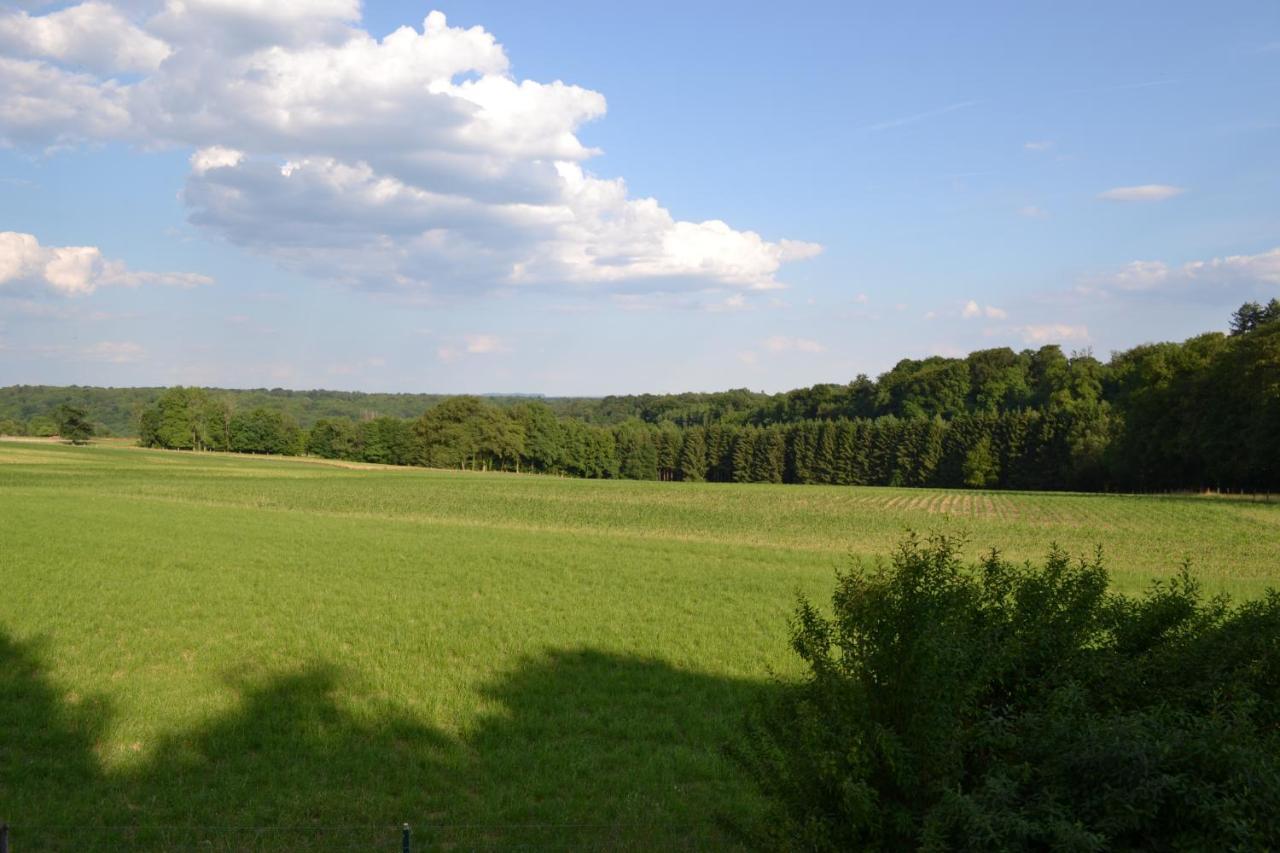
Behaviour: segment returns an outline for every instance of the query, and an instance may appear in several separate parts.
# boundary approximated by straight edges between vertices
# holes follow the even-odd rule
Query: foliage
[[[1280,320],[1280,299],[1273,298],[1265,306],[1253,301],[1244,304],[1233,314],[1230,325],[1230,329],[1233,336],[1248,333],[1267,323]]]
[[[83,408],[67,404],[62,404],[54,411],[54,418],[58,428],[58,434],[61,438],[74,444],[86,444],[94,434],[94,427]]]
[[[964,485],[973,488],[987,488],[995,485],[998,481],[998,471],[996,459],[992,455],[990,437],[984,435],[978,441],[968,452],[964,458],[963,469],[963,479]]]
[[[252,412],[258,433],[237,443],[249,453],[279,446],[336,459],[452,468],[522,470],[595,478],[1080,490],[1203,490],[1269,492],[1280,486],[1280,301],[1265,306],[1249,303],[1235,313],[1231,335],[1208,333],[1183,342],[1141,345],[1101,363],[1088,352],[1066,355],[1055,345],[1017,352],[1007,348],[980,350],[961,358],[904,359],[874,381],[862,375],[846,385],[823,384],[772,396],[737,390],[713,394],[611,396],[597,400],[371,395],[273,390],[240,392],[195,388],[146,389],[0,388],[0,414],[26,425],[6,430],[46,436],[56,431],[42,404],[76,405],[101,423],[99,430],[116,429],[127,407],[142,445],[175,449],[232,449],[232,423],[248,428]],[[261,434],[266,411],[283,417],[284,437]],[[288,423],[311,428],[317,436],[297,438]]]
[[[923,541],[912,535],[899,546],[890,564],[861,565],[839,576],[828,617],[802,597],[794,617],[791,645],[806,667],[806,677],[757,713],[739,757],[776,807],[770,844],[820,850],[1157,849],[1267,849],[1280,842],[1280,592],[1233,607],[1226,598],[1206,599],[1187,569],[1133,599],[1111,593],[1101,558],[1071,562],[1063,550],[1053,549],[1043,566],[1013,564],[993,551],[976,567],[964,565],[959,539],[940,534]]]
[[[330,464],[328,460],[154,451],[105,443],[78,449],[47,442],[3,441],[0,452],[0,802],[20,850],[396,849],[395,840],[299,839],[289,831],[184,837],[112,835],[113,827],[326,827],[410,820],[426,845],[477,848],[715,850],[733,846],[717,827],[723,815],[751,825],[762,810],[761,797],[720,751],[757,694],[775,690],[766,674],[800,675],[799,662],[778,639],[789,595],[798,588],[814,599],[830,588],[830,566],[852,551],[865,556],[890,552],[904,527],[936,525],[949,516],[973,530],[975,541],[1003,543],[1011,559],[1032,558],[1053,538],[1074,551],[1100,541],[1115,562],[1117,586],[1139,590],[1187,553],[1214,586],[1255,597],[1276,578],[1274,530],[1280,529],[1280,503],[1211,497],[1003,493],[822,486],[671,484]],[[601,446],[598,461],[610,459],[612,432],[568,421]],[[479,826],[469,838],[452,834],[457,824]]]

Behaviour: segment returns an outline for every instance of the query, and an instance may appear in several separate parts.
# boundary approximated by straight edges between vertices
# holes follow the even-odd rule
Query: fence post
[[[9,828],[8,824],[4,822],[0,822],[0,853],[9,853]]]
[[[407,822],[402,825],[402,853],[411,853],[411,830],[409,825]],[[0,853],[7,853],[7,850],[0,850]]]

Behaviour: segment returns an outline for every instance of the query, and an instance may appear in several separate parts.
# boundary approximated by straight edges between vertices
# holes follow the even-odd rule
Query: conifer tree
[[[706,428],[699,426],[695,426],[685,429],[679,460],[679,476],[683,481],[700,482],[707,478],[708,463],[707,454]]]
[[[786,449],[785,434],[780,426],[771,426],[758,433],[754,450],[753,473],[752,480],[756,482],[779,483],[783,482],[785,470],[785,453]]]
[[[824,484],[831,484],[837,481],[836,427],[833,422],[823,422],[817,426],[812,474],[812,482]]]
[[[746,427],[739,431],[735,438],[732,454],[732,481],[742,483],[751,482],[754,474],[754,458],[756,438],[758,431],[755,427]]]

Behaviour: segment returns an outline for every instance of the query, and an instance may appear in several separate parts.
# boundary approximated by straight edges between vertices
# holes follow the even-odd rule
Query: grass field
[[[770,688],[768,672],[792,672],[784,623],[797,589],[822,599],[849,554],[887,554],[906,528],[967,530],[974,555],[994,544],[1014,558],[1039,558],[1053,541],[1076,553],[1102,546],[1120,589],[1135,590],[1189,558],[1208,588],[1250,597],[1280,578],[1280,504],[1193,497],[1137,497],[815,487],[632,483],[423,471],[100,447],[0,442],[0,818],[14,825],[14,850],[184,846],[214,849],[399,848],[395,825],[408,820],[426,846],[704,847],[732,842],[726,823],[749,822],[759,809],[753,794],[722,753],[748,703]]]

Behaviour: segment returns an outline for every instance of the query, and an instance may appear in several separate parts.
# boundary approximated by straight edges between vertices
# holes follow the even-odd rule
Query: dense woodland
[[[1230,334],[1207,333],[1180,343],[1147,344],[1116,354],[1105,364],[1086,352],[1066,356],[1057,345],[1019,352],[1006,348],[977,351],[964,358],[905,359],[874,381],[864,375],[845,385],[818,385],[772,396],[742,390],[701,394],[615,396],[596,399],[479,398],[271,391],[231,392],[193,388],[131,389],[2,389],[0,431],[55,432],[58,424],[37,414],[3,420],[19,400],[28,412],[33,398],[66,408],[80,405],[94,421],[118,417],[121,408],[132,410],[140,443],[152,447],[316,456],[388,464],[537,472],[596,478],[1034,489],[1137,490],[1203,489],[1274,491],[1280,477],[1280,300],[1267,305],[1246,304],[1232,317]],[[110,411],[80,402],[76,396],[89,391],[112,403]]]

